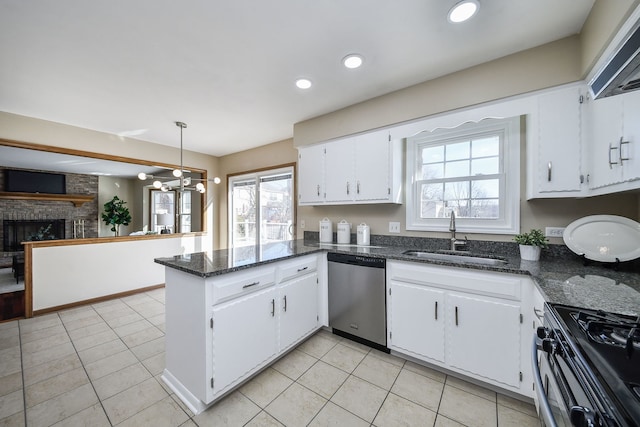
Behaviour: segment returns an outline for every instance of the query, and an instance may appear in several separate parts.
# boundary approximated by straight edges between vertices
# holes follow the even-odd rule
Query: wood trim
[[[94,298],[76,302],[34,311],[32,315],[26,317],[31,317],[35,316],[72,308],[89,304],[93,304],[105,301],[129,296],[157,289],[164,288],[166,284],[160,284],[123,292]]]
[[[24,279],[25,291],[24,298],[25,296],[25,317],[28,318],[33,317],[33,304],[32,281],[32,245],[24,245],[25,251]]]
[[[0,199],[29,200],[36,200],[72,202],[75,207],[79,207],[83,204],[92,201],[96,197],[91,195],[69,194],[60,194],[38,193],[8,192],[0,192]]]
[[[120,242],[159,239],[180,238],[187,236],[204,236],[208,234],[205,232],[194,232],[192,233],[155,234],[153,235],[127,236],[90,238],[78,239],[47,240],[41,241],[29,241],[21,242],[25,248],[25,277],[26,275],[26,256],[27,250],[31,250],[32,247],[43,248],[41,247],[64,246],[82,245],[91,244],[98,244],[114,242]]]

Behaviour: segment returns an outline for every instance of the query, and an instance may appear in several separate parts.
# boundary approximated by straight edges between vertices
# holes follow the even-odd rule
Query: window
[[[508,234],[517,233],[519,229],[519,200],[520,178],[519,166],[520,140],[519,117],[501,120],[487,119],[479,123],[466,124],[453,129],[440,129],[415,135],[407,140],[407,229],[425,231],[448,231],[451,212],[456,213],[456,230],[470,232]]]
[[[293,197],[294,169],[292,165],[287,167],[234,176],[229,179],[229,225],[230,247],[237,247],[257,245],[271,242],[292,240],[294,236],[294,202]]]
[[[159,233],[163,231],[171,233],[175,232],[175,203],[176,191],[170,191],[164,192],[160,190],[151,190],[151,224],[150,230]]]

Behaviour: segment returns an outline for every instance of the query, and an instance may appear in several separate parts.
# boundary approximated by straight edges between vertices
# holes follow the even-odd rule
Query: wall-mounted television
[[[28,171],[24,170],[4,169],[4,191],[9,192],[43,193],[54,194],[66,194],[66,176],[62,174]]]

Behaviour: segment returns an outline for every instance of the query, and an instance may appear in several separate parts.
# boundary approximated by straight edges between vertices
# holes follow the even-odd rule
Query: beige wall
[[[5,139],[110,155],[174,165],[179,162],[180,153],[178,148],[171,147],[105,133],[4,112],[0,112],[0,139]],[[184,166],[206,170],[209,178],[219,175],[218,158],[208,155],[184,150]],[[208,231],[215,229],[216,213],[213,207],[218,196],[217,187],[213,183],[209,183],[205,211],[205,223]],[[214,232],[212,239],[217,238]]]
[[[640,0],[624,0],[617,2],[597,0],[582,34],[512,55],[453,74],[429,81],[312,119],[294,125],[294,143],[296,147],[452,110],[583,79],[622,24],[640,2]],[[525,141],[523,141],[521,168],[521,230],[550,226],[564,227],[577,218],[594,214],[614,214],[640,220],[640,195],[633,193],[609,195],[583,199],[525,200]],[[388,222],[395,221],[402,223],[402,235],[426,237],[446,237],[446,233],[404,232],[405,205],[354,205],[338,206],[298,207],[298,231],[304,223],[306,230],[315,231],[319,229],[318,221],[326,216],[335,222],[345,219],[355,225],[364,222],[370,225],[372,234],[388,234]],[[512,240],[512,235],[469,235],[470,239]],[[561,243],[563,239],[552,239],[552,243]]]
[[[227,247],[228,227],[227,184],[229,175],[235,175],[246,172],[286,164],[297,162],[297,151],[293,146],[293,139],[288,139],[253,149],[221,157],[220,160],[220,176],[222,181],[219,186],[220,202],[217,207],[217,212],[220,220],[217,224],[218,228],[216,235],[220,237],[217,243],[217,247],[222,248]]]
[[[588,17],[584,25],[580,36],[581,46],[581,67],[584,78],[593,67],[622,25],[636,8],[640,5],[640,0],[596,0]]]
[[[115,196],[126,202],[125,207],[129,209],[132,219],[131,223],[127,226],[123,225],[119,227],[119,235],[124,236],[129,234],[134,231],[141,230],[141,225],[143,221],[141,214],[142,199],[138,200],[135,196],[137,183],[130,179],[126,179],[114,177],[100,176],[98,180],[98,237],[114,237],[114,232],[110,230],[111,226],[106,225],[101,216],[104,212],[104,204],[110,201]]]

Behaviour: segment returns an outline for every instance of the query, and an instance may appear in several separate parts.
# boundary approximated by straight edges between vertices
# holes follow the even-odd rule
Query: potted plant
[[[132,219],[128,209],[124,206],[126,202],[120,199],[115,195],[112,200],[104,204],[104,212],[101,216],[106,225],[112,225],[111,229],[117,237],[119,233],[119,225],[129,225]]]
[[[538,261],[540,256],[541,249],[548,247],[548,240],[544,235],[542,231],[538,229],[533,229],[529,232],[519,234],[514,237],[515,242],[519,244],[521,257],[523,260]]]

